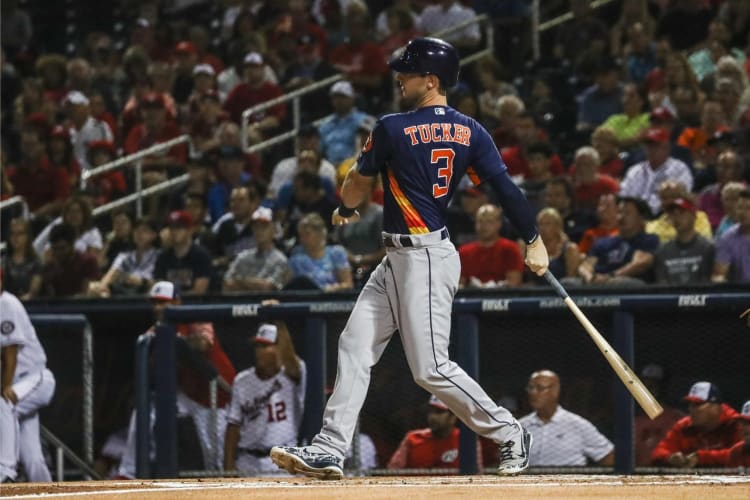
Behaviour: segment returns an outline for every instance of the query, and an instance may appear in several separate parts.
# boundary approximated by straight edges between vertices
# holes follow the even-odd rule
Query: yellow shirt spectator
[[[656,219],[649,221],[646,225],[646,232],[657,235],[662,245],[672,240],[676,237],[676,231],[668,219],[666,214],[663,214]],[[696,213],[695,225],[694,226],[697,233],[712,241],[713,239],[711,226],[706,213],[699,210]]]

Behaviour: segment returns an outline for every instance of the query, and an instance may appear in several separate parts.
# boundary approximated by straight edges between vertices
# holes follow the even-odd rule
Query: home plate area
[[[125,481],[99,481],[40,484],[3,484],[0,488],[0,497],[17,499],[34,498],[85,498],[90,499],[123,498],[174,499],[192,498],[228,500],[238,498],[269,499],[305,498],[314,499],[326,498],[351,500],[408,498],[412,499],[459,498],[463,499],[488,498],[615,498],[691,499],[699,498],[747,500],[750,496],[750,476],[705,476],[691,475],[657,476],[567,475],[523,475],[514,477],[480,476],[446,476],[346,478],[340,481],[322,481],[304,478],[193,479],[189,480]]]

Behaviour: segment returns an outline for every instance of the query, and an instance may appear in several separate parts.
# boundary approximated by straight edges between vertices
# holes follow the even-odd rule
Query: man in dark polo
[[[157,259],[154,272],[154,279],[170,281],[177,284],[184,293],[198,295],[203,295],[207,293],[209,287],[211,272],[211,259],[209,253],[203,248],[193,242],[194,221],[188,211],[172,211],[168,218],[169,234],[171,241],[171,247],[164,250]]]

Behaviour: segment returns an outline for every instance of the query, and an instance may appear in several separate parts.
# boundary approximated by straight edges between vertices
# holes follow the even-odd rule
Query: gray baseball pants
[[[481,387],[448,357],[452,304],[458,285],[460,273],[460,260],[454,245],[438,231],[422,235],[408,235],[412,246],[403,246],[403,235],[383,235],[394,243],[365,284],[339,340],[337,377],[333,391],[325,410],[322,429],[311,444],[342,459],[351,443],[358,417],[369,387],[371,368],[378,362],[394,332],[399,330],[408,364],[416,383],[443,401],[457,417],[476,433],[500,443],[517,436],[520,426],[510,412],[494,403]]]

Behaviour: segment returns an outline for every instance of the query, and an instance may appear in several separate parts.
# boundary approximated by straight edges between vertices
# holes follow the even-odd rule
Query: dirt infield
[[[229,500],[243,498],[280,500],[289,498],[365,500],[402,498],[419,499],[449,498],[454,499],[499,498],[533,498],[556,499],[579,498],[688,499],[702,498],[747,500],[750,496],[750,476],[657,476],[526,475],[502,479],[496,476],[395,477],[348,478],[342,481],[328,482],[298,478],[203,479],[150,481],[101,481],[42,484],[5,484],[0,491],[1,497],[14,499],[33,498],[109,499],[116,498],[173,499],[195,498]]]

